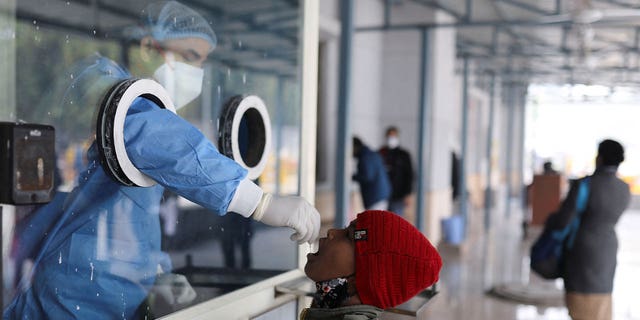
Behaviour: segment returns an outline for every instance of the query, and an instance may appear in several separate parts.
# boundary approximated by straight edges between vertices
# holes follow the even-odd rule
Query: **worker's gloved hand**
[[[272,226],[281,226],[293,228],[296,232],[291,235],[291,240],[296,241],[300,244],[306,242],[313,243],[318,237],[320,226],[320,216],[317,210],[303,198],[295,196],[287,196],[285,197],[275,196],[268,193],[264,193],[260,202],[252,217],[256,220]]]

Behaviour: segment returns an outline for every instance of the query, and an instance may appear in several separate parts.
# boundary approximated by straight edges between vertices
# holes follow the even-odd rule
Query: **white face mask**
[[[166,56],[168,61],[159,67],[154,73],[154,79],[160,83],[167,91],[173,102],[176,110],[184,106],[199,96],[202,90],[203,79],[204,75],[204,70],[200,68],[181,62],[175,62],[173,55],[169,52]]]
[[[399,138],[395,136],[391,136],[387,138],[387,144],[389,148],[393,149],[398,147],[399,145]]]

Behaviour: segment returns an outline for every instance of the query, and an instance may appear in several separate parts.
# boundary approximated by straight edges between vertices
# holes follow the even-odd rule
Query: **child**
[[[302,311],[301,320],[329,319],[377,319],[384,309],[396,306],[408,300],[419,292],[435,283],[438,279],[442,263],[440,255],[427,239],[413,226],[401,217],[388,211],[364,211],[345,229],[330,229],[326,237],[320,239],[318,252],[307,254],[306,275],[316,283],[316,292],[311,307]]]

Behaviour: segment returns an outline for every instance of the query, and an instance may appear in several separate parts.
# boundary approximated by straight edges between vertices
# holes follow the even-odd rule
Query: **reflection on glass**
[[[271,117],[274,141],[265,172],[256,182],[264,191],[281,194],[298,194],[300,122],[299,47],[298,41],[299,13],[296,1],[210,1],[187,8],[175,2],[163,3],[113,1],[89,3],[52,0],[20,0],[16,5],[16,120],[54,125],[56,132],[57,194],[48,205],[15,207],[15,228],[2,238],[11,239],[9,256],[2,259],[10,283],[5,283],[5,317],[93,318],[154,318],[215,297],[297,267],[296,244],[288,240],[291,230],[266,226],[236,214],[221,215],[233,192],[228,182],[241,176],[227,159],[194,158],[182,161],[174,157],[187,145],[191,148],[206,147],[205,139],[216,142],[217,118],[224,102],[231,96],[255,94],[265,101]],[[162,158],[161,163],[135,163],[152,172],[171,166],[178,171],[199,170],[198,163],[218,160],[216,172],[199,171],[187,181],[170,174],[156,175],[168,189],[158,185],[149,188],[125,187],[115,183],[104,171],[94,142],[96,111],[106,91],[120,80],[132,77],[154,78],[165,86],[184,121],[171,121],[173,116],[149,110],[154,107],[140,97],[132,106],[124,126],[129,158],[144,159],[151,155]],[[208,193],[202,181],[210,178],[219,183]],[[175,131],[188,131],[184,138],[175,136]],[[176,194],[187,195],[203,207]],[[130,154],[129,145],[138,146]],[[33,174],[39,174],[37,162]],[[177,138],[183,143],[169,143]]]

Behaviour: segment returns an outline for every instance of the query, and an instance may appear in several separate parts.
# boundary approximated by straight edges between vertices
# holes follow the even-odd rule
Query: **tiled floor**
[[[500,217],[491,232],[485,234],[480,227],[475,227],[470,238],[459,248],[444,245],[439,248],[445,261],[439,285],[440,292],[427,306],[421,318],[444,320],[465,319],[535,320],[539,319],[560,320],[570,319],[562,301],[562,282],[545,281],[530,273],[528,255],[529,247],[536,234],[536,229],[524,240],[520,226],[521,216],[514,214],[508,218]],[[640,211],[629,211],[624,214],[618,225],[618,234],[620,245],[618,257],[618,265],[614,289],[614,320],[629,320],[640,319],[640,306],[637,293],[640,282],[640,217]],[[493,287],[500,284],[517,285],[528,290],[546,291],[557,297],[555,306],[542,306],[528,305],[493,297],[485,292]],[[476,226],[482,223],[470,222]]]

